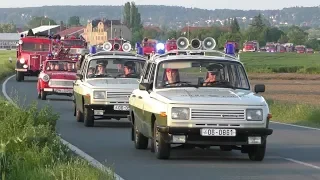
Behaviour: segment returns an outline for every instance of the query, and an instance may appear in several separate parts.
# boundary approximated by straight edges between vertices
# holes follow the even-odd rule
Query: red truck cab
[[[69,54],[73,57],[77,58],[80,55],[82,51],[87,49],[87,45],[86,41],[80,38],[74,37],[76,36],[72,36],[70,37],[66,36],[61,38],[61,42],[64,48],[66,48],[66,49],[70,48]]]
[[[306,53],[306,47],[303,45],[298,45],[296,46],[295,47],[295,51],[298,53]]]
[[[166,51],[176,50],[177,48],[176,40],[174,39],[169,39],[171,40],[167,40],[165,44],[165,51],[168,52]]]
[[[52,51],[52,41],[49,37],[35,36],[26,36],[24,37],[22,36],[19,41],[18,45],[17,46],[17,60],[15,68],[16,76],[16,80],[19,81],[23,81],[25,76],[37,76],[40,72],[42,62],[46,60],[47,55],[51,53]]]
[[[75,61],[68,59],[49,59],[45,61],[44,61],[42,69],[38,77],[37,88],[38,98],[44,100],[46,100],[47,95],[59,95],[70,96],[70,98],[73,94],[73,84],[76,79],[76,74],[77,70],[76,65],[76,61]]]
[[[247,41],[249,42],[245,42],[243,45],[243,52],[254,52],[259,51],[259,43],[256,41]]]
[[[156,41],[158,40],[156,40],[145,38],[142,42],[142,46],[144,55],[149,56],[156,52],[156,46],[158,42]]]

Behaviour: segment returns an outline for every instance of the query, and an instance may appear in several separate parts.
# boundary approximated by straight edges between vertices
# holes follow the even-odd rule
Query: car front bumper
[[[73,89],[71,88],[54,88],[48,87],[50,88],[44,88],[43,91],[47,93],[49,95],[63,95],[72,96],[73,92]]]
[[[84,106],[85,108],[89,108],[93,110],[94,110],[94,115],[97,116],[102,116],[105,118],[127,118],[127,117],[129,114],[129,105],[127,104],[106,104],[85,104]],[[127,108],[115,108],[118,107],[122,107],[120,106],[124,106]]]
[[[202,128],[175,127],[157,126],[157,130],[163,135],[165,142],[172,144],[181,144],[204,145],[212,145],[210,146],[219,145],[250,145],[255,143],[251,142],[258,137],[261,137],[260,143],[254,142],[258,144],[263,144],[266,140],[267,136],[273,133],[273,129],[263,128],[218,128],[221,129],[236,129],[236,136],[201,136],[200,132]]]

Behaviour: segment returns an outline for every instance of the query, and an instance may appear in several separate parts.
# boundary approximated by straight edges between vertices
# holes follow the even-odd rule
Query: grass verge
[[[300,125],[311,127],[320,128],[320,106],[317,106],[308,104],[298,103],[300,104],[295,103],[291,103],[272,100],[267,100],[271,112],[273,117],[272,116],[272,121],[280,122],[285,123],[291,124]]]
[[[77,156],[65,145],[63,145],[55,131],[56,122],[59,117],[57,114],[53,113],[50,107],[46,107],[40,110],[37,109],[37,104],[35,103],[26,107],[17,107],[6,100],[0,97],[0,172],[1,180],[5,180],[28,179],[32,180],[51,179],[90,180],[111,180],[115,179],[115,175],[106,168],[104,172],[92,166],[85,160]],[[15,51],[0,51],[0,82],[5,77],[9,75],[14,71]],[[12,57],[14,63],[9,63],[9,57]]]

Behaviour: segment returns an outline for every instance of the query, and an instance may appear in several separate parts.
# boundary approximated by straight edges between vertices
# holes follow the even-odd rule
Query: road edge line
[[[285,123],[280,122],[270,121],[271,123],[285,125],[299,128],[303,128],[307,129],[320,131],[320,128],[316,128],[304,126],[291,124]]]
[[[93,166],[104,172],[106,172],[110,174],[114,174],[116,180],[124,180],[124,179],[114,172],[111,171],[111,169],[105,166],[97,160],[92,157],[77,147],[73,145],[59,136],[60,141],[70,149],[78,155],[86,160]],[[8,81],[16,75],[12,75],[12,76],[7,77],[3,83],[2,84],[2,92],[5,98],[11,103],[15,106],[17,107],[19,106],[15,103],[13,101],[7,93],[6,90],[6,85]]]

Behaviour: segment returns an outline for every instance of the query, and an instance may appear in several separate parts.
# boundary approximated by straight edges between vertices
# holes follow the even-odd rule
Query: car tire
[[[16,71],[16,81],[20,82],[24,80],[24,73],[22,72]]]
[[[249,147],[248,152],[249,159],[253,161],[262,161],[264,159],[266,150],[266,141],[261,145],[254,145]]]
[[[88,108],[84,108],[83,116],[84,118],[84,125],[87,127],[93,127],[94,125],[94,114],[92,109]]]
[[[40,93],[41,100],[46,100],[46,97],[47,95],[45,91],[41,90]]]
[[[153,138],[154,150],[157,158],[160,159],[169,159],[170,156],[171,146],[170,144],[165,142],[162,133],[158,132],[157,127],[157,122],[156,120],[154,125],[153,132]]]
[[[83,114],[80,110],[76,109],[76,114],[75,118],[76,116],[76,121],[79,122],[84,122],[84,119]]]
[[[134,125],[134,140],[135,148],[138,149],[147,149],[148,147],[148,138],[145,136],[140,132],[139,131],[135,123]]]

